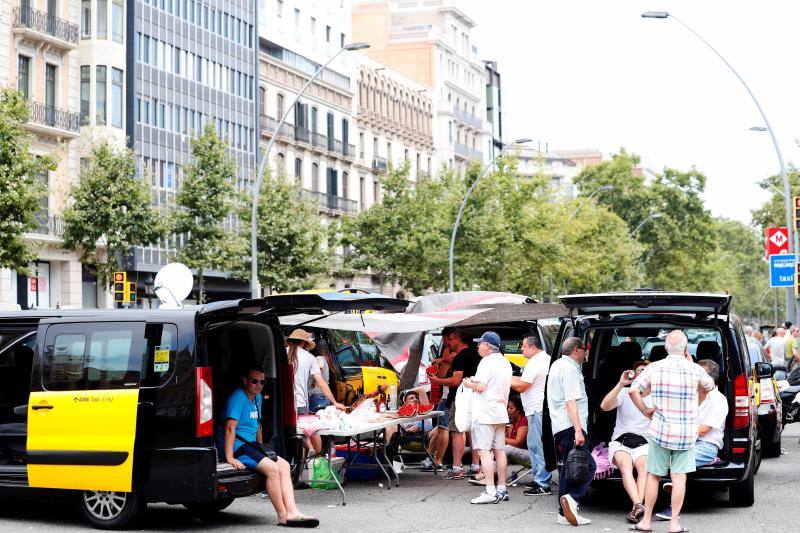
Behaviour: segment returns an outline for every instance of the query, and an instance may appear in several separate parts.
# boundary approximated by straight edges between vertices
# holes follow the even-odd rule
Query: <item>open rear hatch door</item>
[[[666,292],[656,291],[633,291],[635,292],[615,293],[581,294],[560,296],[561,300],[571,313],[580,315],[649,312],[680,313],[691,313],[705,315],[729,315],[731,296],[726,294]]]

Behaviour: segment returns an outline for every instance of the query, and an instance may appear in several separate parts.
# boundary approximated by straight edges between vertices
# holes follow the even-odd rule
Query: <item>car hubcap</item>
[[[125,507],[127,499],[127,494],[122,492],[100,491],[84,491],[84,504],[86,508],[93,517],[104,521],[111,520],[119,516]]]

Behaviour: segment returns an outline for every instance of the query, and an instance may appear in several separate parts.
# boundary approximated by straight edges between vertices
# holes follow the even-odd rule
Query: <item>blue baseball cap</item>
[[[484,332],[481,337],[472,340],[477,343],[484,342],[498,349],[500,348],[501,344],[501,340],[498,334],[492,331]]]

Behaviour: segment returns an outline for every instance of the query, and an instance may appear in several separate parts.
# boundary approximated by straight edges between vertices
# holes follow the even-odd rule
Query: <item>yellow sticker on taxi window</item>
[[[154,356],[154,372],[166,372],[169,370],[170,350],[170,345],[163,345],[155,347]]]

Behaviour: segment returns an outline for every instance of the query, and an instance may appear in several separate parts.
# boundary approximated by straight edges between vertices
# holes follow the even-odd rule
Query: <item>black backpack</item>
[[[566,479],[571,483],[582,483],[590,481],[594,477],[594,472],[591,466],[591,453],[583,447],[574,447],[568,454],[565,463],[565,471]]]

